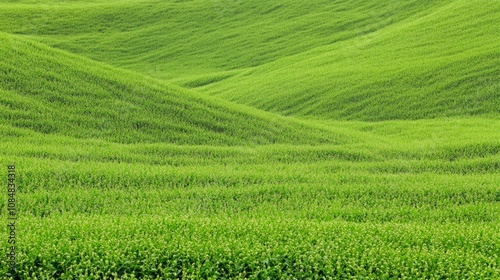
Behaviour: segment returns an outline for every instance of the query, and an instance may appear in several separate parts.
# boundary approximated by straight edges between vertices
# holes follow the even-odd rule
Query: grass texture
[[[7,180],[7,165],[16,164],[17,202],[17,271],[10,271],[6,257],[0,258],[0,279],[500,279],[500,66],[500,2],[483,0],[393,1],[343,0],[281,1],[225,0],[158,1],[142,0],[83,1],[3,0],[0,6],[0,162]],[[6,256],[8,227],[0,227],[1,254]],[[0,199],[1,219],[7,221],[7,194]]]

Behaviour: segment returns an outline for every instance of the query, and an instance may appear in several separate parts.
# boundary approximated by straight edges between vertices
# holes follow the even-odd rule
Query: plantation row
[[[316,125],[322,130],[335,129],[352,138],[345,144],[300,145],[280,144],[257,146],[197,146],[166,144],[122,144],[96,139],[79,139],[57,135],[44,135],[31,131],[3,125],[0,133],[10,138],[0,144],[2,164],[16,163],[18,190],[18,262],[19,275],[24,278],[71,279],[80,276],[93,279],[252,278],[346,278],[363,275],[368,279],[418,277],[431,278],[494,278],[499,276],[498,256],[500,240],[496,230],[500,219],[500,147],[496,141],[498,120],[449,120],[420,121],[418,126],[403,122],[381,123],[356,123],[348,130],[345,123]],[[0,277],[7,275],[7,262],[1,259]],[[7,200],[0,200],[0,207],[6,207]]]
[[[5,125],[0,125],[0,134],[6,138],[1,144],[4,155],[26,158],[79,162],[121,163],[172,166],[191,166],[221,164],[254,164],[277,163],[289,164],[298,163],[315,163],[323,161],[348,161],[354,165],[397,165],[397,162],[406,163],[408,169],[418,171],[426,166],[430,168],[448,165],[454,167],[468,163],[490,163],[492,168],[498,167],[496,159],[500,153],[500,144],[497,140],[500,135],[500,123],[494,119],[483,119],[483,123],[488,123],[489,127],[470,132],[475,128],[466,126],[451,130],[455,124],[446,124],[444,120],[439,128],[442,135],[434,134],[430,137],[422,136],[420,130],[414,131],[405,127],[427,125],[401,122],[380,127],[383,131],[362,132],[362,128],[352,128],[344,133],[348,141],[334,144],[293,144],[212,146],[206,145],[177,145],[165,143],[137,144],[121,144],[94,138],[81,139],[59,135],[42,134]],[[399,134],[382,139],[376,134],[387,133],[388,129],[397,130]],[[325,131],[335,128],[326,127]],[[475,123],[469,125],[481,125]]]
[[[88,216],[76,215],[64,215],[46,218],[23,218],[20,222],[22,238],[19,244],[19,275],[26,279],[74,279],[82,276],[88,279],[223,279],[292,279],[356,278],[377,279],[413,279],[417,278],[434,279],[494,279],[500,276],[498,259],[499,243],[498,223],[467,224],[369,223],[352,223],[340,221],[320,222],[301,219],[259,218],[231,219],[223,217],[197,218],[165,214],[160,216],[141,215],[133,216],[109,215]],[[5,259],[0,259],[0,265],[5,269]]]
[[[337,174],[342,179],[332,180],[328,184],[304,183],[266,183],[247,185],[228,186],[222,181],[216,184],[202,186],[196,182],[175,188],[158,184],[153,188],[149,186],[114,188],[98,183],[93,187],[69,181],[69,186],[54,187],[40,182],[39,188],[18,195],[19,203],[18,208],[22,215],[37,217],[57,216],[61,214],[111,215],[142,215],[175,214],[196,217],[215,215],[234,217],[279,217],[309,219],[326,221],[339,220],[359,222],[497,222],[500,198],[499,177],[481,176],[397,176],[380,176]],[[6,206],[3,201],[0,206]]]
[[[368,279],[391,278],[458,278],[465,275],[478,279],[494,278],[500,275],[498,257],[500,238],[497,230],[500,219],[500,175],[497,168],[499,159],[495,144],[453,146],[419,151],[423,158],[415,157],[418,150],[405,151],[396,146],[392,153],[371,151],[365,144],[351,146],[306,146],[216,147],[179,146],[158,144],[142,146],[114,144],[93,140],[84,141],[67,138],[54,139],[18,136],[31,144],[4,142],[3,150],[18,152],[3,158],[15,161],[17,166],[19,226],[19,275],[26,278],[69,279],[80,276],[93,279],[251,278],[346,278],[363,275]],[[450,157],[456,149],[471,150],[470,156]],[[178,158],[174,165],[165,160],[156,161],[162,157]],[[460,170],[467,165],[476,166],[464,175]],[[479,168],[481,161],[488,166],[486,173]],[[7,264],[1,260],[3,274],[7,274]],[[0,207],[5,207],[5,200],[0,200]],[[454,172],[442,172],[445,167]],[[192,163],[183,165],[190,158]]]
[[[144,145],[112,143],[97,139],[80,140],[68,137],[50,136],[4,126],[2,133],[12,138],[1,143],[2,164],[16,163],[18,189],[18,271],[21,278],[72,279],[80,276],[91,279],[254,278],[344,278],[363,276],[368,279],[421,277],[430,279],[467,277],[478,279],[500,277],[499,248],[500,197],[499,146],[493,139],[497,132],[489,134],[478,141],[472,133],[458,141],[449,141],[449,136],[437,135],[434,142],[420,139],[412,127],[402,131],[396,122],[377,129],[398,131],[399,135],[377,142],[359,141],[342,145],[193,146],[181,146],[161,143]],[[0,277],[8,276],[6,259],[1,259]],[[2,199],[0,207],[5,207],[7,201]],[[443,121],[443,127],[453,128]],[[6,237],[6,227],[0,233]]]

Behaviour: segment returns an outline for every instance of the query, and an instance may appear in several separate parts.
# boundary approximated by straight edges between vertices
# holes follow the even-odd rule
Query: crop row
[[[20,232],[18,274],[24,278],[53,279],[73,279],[83,276],[88,279],[141,279],[203,278],[218,279],[225,278],[278,279],[303,278],[318,279],[363,277],[367,279],[394,278],[408,279],[413,278],[440,279],[465,277],[471,279],[495,278],[500,276],[498,223],[466,225],[452,224],[441,225],[384,223],[351,223],[338,221],[322,222],[268,218],[253,219],[203,218],[186,218],[173,215],[124,217],[111,215],[93,216],[68,215],[51,218],[23,218],[20,222]],[[6,274],[6,261],[0,260],[2,274]]]

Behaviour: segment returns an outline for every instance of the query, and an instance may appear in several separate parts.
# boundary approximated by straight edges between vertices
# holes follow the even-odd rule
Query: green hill
[[[499,1],[427,0],[316,0],[306,1],[284,0],[91,0],[0,0],[0,152],[1,178],[17,186],[5,184],[4,195],[0,197],[0,209],[9,209],[15,199],[16,229],[0,226],[0,279],[500,279],[500,78]],[[7,257],[13,235],[16,239],[16,271]],[[0,218],[10,223],[13,211],[0,211]]]
[[[500,4],[496,1],[464,1],[458,0],[387,27],[369,34],[322,47],[255,68],[237,76],[206,87],[204,91],[232,100],[268,110],[290,115],[319,118],[373,120],[402,119],[417,119],[441,117],[483,115],[498,115],[500,108]]]
[[[183,144],[216,144],[221,145],[244,144],[345,142],[348,138],[339,133],[310,127],[295,121],[268,113],[218,100],[196,95],[180,88],[136,74],[121,70],[42,45],[36,42],[5,34],[0,34],[0,90],[1,122],[15,127],[26,128],[45,134],[55,134],[83,138],[94,138],[123,143],[152,142],[163,142]]]
[[[305,2],[291,0],[269,1],[249,1],[235,0],[153,1],[131,0],[125,1],[0,1],[0,30],[7,32],[32,36],[52,46],[63,49],[114,65],[138,71],[152,76],[170,79],[193,79],[207,75],[221,78],[233,75],[234,71],[257,66],[321,46],[343,41],[385,28],[423,11],[430,10],[448,1],[442,0],[371,1],[363,0],[339,1],[318,0]]]
[[[49,45],[114,65],[172,81],[185,87],[202,87],[203,92],[281,114],[315,118],[368,120],[409,119],[498,114],[500,27],[498,20],[500,9],[498,1],[481,0],[473,2],[461,0],[421,1],[373,1],[361,0],[337,2],[318,0],[312,2],[282,1],[196,1],[125,1],[97,2],[62,1],[57,4],[42,1],[8,2],[0,3],[0,28],[7,32],[26,35]]]

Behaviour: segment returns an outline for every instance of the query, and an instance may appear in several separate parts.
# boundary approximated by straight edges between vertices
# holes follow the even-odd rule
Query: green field
[[[9,226],[0,227],[0,279],[500,279],[500,2],[496,0],[408,0],[268,1],[246,0],[90,0],[0,0],[0,159],[4,189],[0,201],[2,222],[9,225],[8,165],[16,165],[16,271],[11,271]]]

